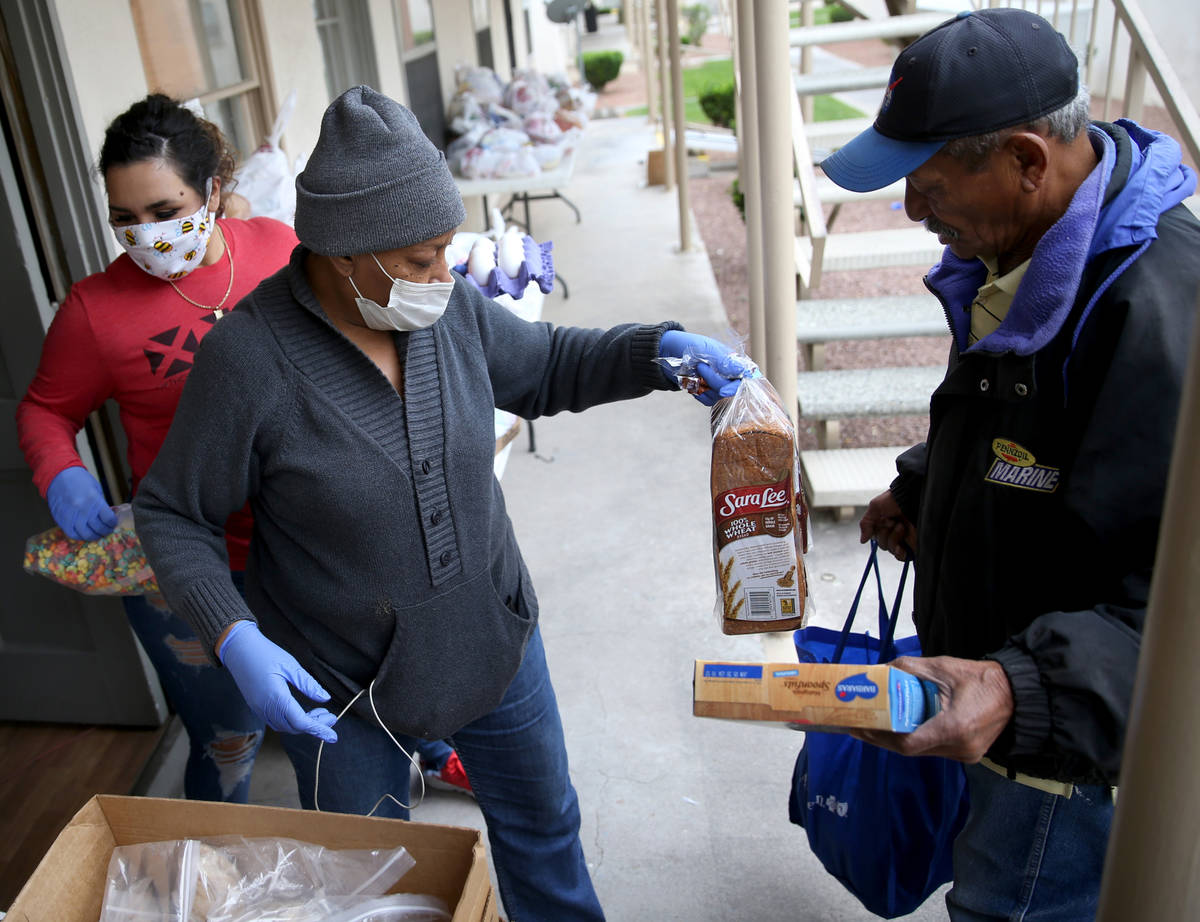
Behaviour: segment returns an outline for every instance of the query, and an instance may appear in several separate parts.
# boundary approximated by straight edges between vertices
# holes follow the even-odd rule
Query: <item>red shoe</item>
[[[452,751],[443,767],[439,770],[431,767],[423,767],[423,773],[426,784],[430,787],[443,790],[456,791],[474,797],[471,785],[457,753]]]

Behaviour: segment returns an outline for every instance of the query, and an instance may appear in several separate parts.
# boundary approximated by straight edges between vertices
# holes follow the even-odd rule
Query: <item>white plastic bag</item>
[[[503,100],[505,106],[523,116],[541,112],[552,115],[558,107],[558,101],[546,78],[534,70],[516,70],[512,80],[505,89]]]
[[[296,91],[292,90],[284,101],[272,130],[266,140],[234,173],[235,184],[234,191],[249,202],[251,217],[265,216],[290,224],[294,222],[295,204],[295,179],[299,166],[290,165],[286,155],[279,147],[279,141],[296,105]]]
[[[472,94],[480,103],[501,103],[503,95],[503,84],[497,74],[491,68],[461,64],[456,67],[455,74],[456,92]]]
[[[401,919],[428,922],[450,918],[448,908],[438,899],[405,893],[383,897],[416,863],[403,847],[391,849],[335,850],[287,838],[224,836],[211,838],[162,841],[114,848],[110,861],[100,922],[265,922],[324,922],[333,918],[347,922],[390,922]]]

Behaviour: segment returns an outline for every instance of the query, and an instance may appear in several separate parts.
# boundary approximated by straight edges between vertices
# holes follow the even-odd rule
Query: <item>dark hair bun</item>
[[[161,93],[152,93],[115,118],[107,128],[97,168],[103,177],[111,167],[150,160],[162,160],[172,166],[191,188],[204,196],[209,177],[220,177],[223,203],[226,194],[232,190],[235,154],[219,128],[211,122],[199,117],[177,101]]]

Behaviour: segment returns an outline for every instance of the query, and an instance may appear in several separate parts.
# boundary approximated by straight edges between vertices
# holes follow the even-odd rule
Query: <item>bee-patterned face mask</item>
[[[212,185],[211,179],[207,183],[204,201],[199,209],[188,217],[171,219],[167,221],[112,227],[117,241],[139,267],[149,274],[165,281],[177,281],[190,273],[201,263],[215,224],[215,217],[208,209]]]

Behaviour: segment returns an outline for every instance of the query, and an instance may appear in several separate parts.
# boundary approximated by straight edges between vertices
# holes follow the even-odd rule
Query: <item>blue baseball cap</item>
[[[862,193],[887,186],[919,168],[948,141],[1027,124],[1067,105],[1079,93],[1078,62],[1066,39],[1043,17],[1014,7],[962,12],[918,38],[896,57],[875,123],[819,164],[827,176],[839,186]]]

